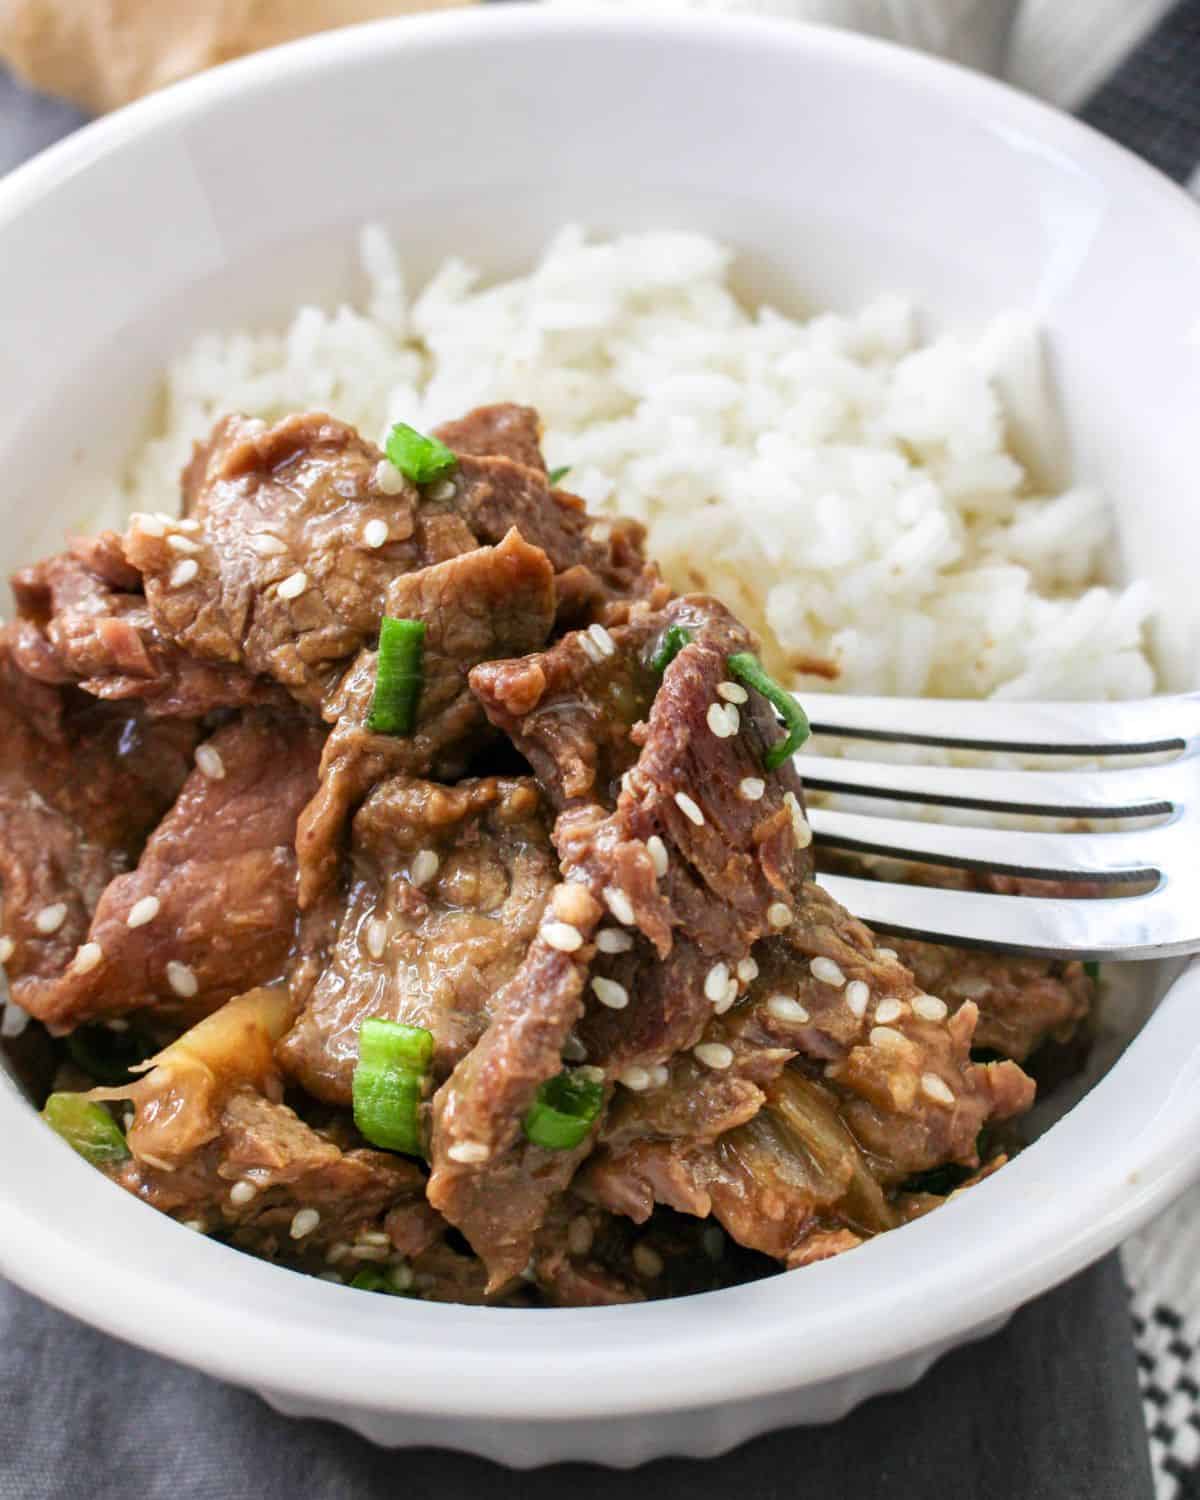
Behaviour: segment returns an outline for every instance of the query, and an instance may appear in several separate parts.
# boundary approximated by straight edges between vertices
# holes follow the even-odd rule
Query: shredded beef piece
[[[190,1014],[203,1013],[239,991],[282,976],[297,938],[296,864],[292,843],[296,817],[314,789],[321,737],[310,725],[256,711],[218,731],[207,743],[223,770],[216,778],[198,767],[188,776],[175,803],[149,840],[135,869],[112,880],[99,900],[86,938],[100,948],[101,958],[89,969],[74,963],[57,975],[31,985],[22,1000],[37,1018],[64,1030],[96,1017],[118,1014],[150,1005],[177,1007],[182,998]]]
[[[584,943],[573,953],[552,946],[539,931],[518,970],[492,1001],[492,1020],[476,1047],[460,1062],[435,1096],[429,1199],[462,1232],[488,1267],[490,1289],[498,1289],[524,1267],[548,1203],[568,1184],[578,1164],[591,1148],[591,1136],[573,1150],[543,1150],[522,1137],[521,1123],[541,1084],[561,1072],[563,1047],[583,1008],[583,995],[592,948],[589,940],[601,910],[580,886],[556,886],[547,904],[545,919],[570,924],[581,934]]]
[[[458,455],[503,457],[529,468],[545,472],[545,464],[541,449],[541,421],[534,408],[507,403],[478,407],[459,420],[445,423],[435,429],[433,434]]]
[[[448,786],[398,778],[379,785],[354,819],[352,870],[336,951],[316,984],[307,1007],[279,1050],[282,1064],[310,1092],[333,1103],[349,1105],[361,1022],[372,1015],[428,1028],[435,1039],[434,1076],[444,1078],[478,1040],[488,1024],[495,996],[515,973],[535,935],[557,871],[536,783],[531,780],[491,778]]]
[[[809,866],[800,781],[790,763],[765,778],[765,792],[756,802],[741,795],[744,778],[763,779],[763,755],[780,735],[772,710],[756,693],[740,706],[738,733],[719,738],[709,724],[710,709],[726,707],[716,688],[727,679],[727,657],[753,647],[753,640],[716,601],[691,596],[600,637],[579,631],[540,655],[476,668],[470,681],[493,723],[508,733],[563,811],[554,831],[565,874],[586,884],[594,897],[643,935],[627,953],[599,957],[594,972],[621,985],[632,999],[621,1011],[592,1004],[580,1034],[589,1058],[615,1073],[628,1066],[659,1063],[698,1040],[713,1009],[704,984],[717,964],[733,971],[759,937],[772,930],[768,912],[779,906],[785,920]],[[659,678],[649,663],[671,625],[687,628],[693,637]],[[648,840],[657,840],[666,873],[657,875]]]
[[[61,970],[82,940],[92,913],[110,880],[136,863],[144,838],[185,781],[196,736],[193,725],[148,722],[138,709],[99,704],[70,688],[58,689],[30,679],[17,667],[10,649],[11,633],[0,631],[0,906],[3,934],[13,946],[5,966],[16,1002],[32,1009],[39,984]]]
[[[511,531],[497,547],[479,548],[448,561],[394,579],[388,587],[384,609],[389,616],[424,621],[423,681],[413,733],[401,736],[370,732],[368,720],[376,682],[378,658],[375,649],[362,651],[326,707],[326,716],[335,725],[324,750],[319,791],[301,818],[296,840],[301,867],[301,901],[307,907],[326,887],[335,873],[342,829],[348,815],[378,780],[397,773],[451,779],[461,774],[478,745],[486,721],[467,683],[469,669],[488,659],[537,649],[547,639],[554,617],[553,577],[545,555]]]
[[[142,591],[140,574],[127,561],[116,533],[106,532],[96,537],[72,540],[69,551],[20,571],[12,581],[19,616],[13,627],[13,659],[28,675],[48,684],[75,683],[96,697],[112,700],[140,700],[153,716],[195,718],[217,709],[280,701],[278,690],[234,665],[212,665],[189,656],[167,637],[152,614]]]
[[[122,1187],[174,1218],[201,1223],[206,1230],[226,1233],[238,1247],[267,1258],[326,1249],[339,1242],[352,1241],[360,1230],[379,1227],[386,1218],[393,1239],[411,1219],[417,1242],[425,1244],[439,1229],[424,1200],[424,1177],[418,1165],[400,1157],[368,1149],[343,1150],[304,1123],[291,1109],[246,1087],[232,1093],[222,1107],[215,1137],[169,1171],[133,1157],[109,1173]],[[300,1209],[316,1209],[320,1219],[299,1245],[289,1231]],[[246,1204],[232,1202],[229,1189],[241,1180],[255,1185],[256,1193]]]

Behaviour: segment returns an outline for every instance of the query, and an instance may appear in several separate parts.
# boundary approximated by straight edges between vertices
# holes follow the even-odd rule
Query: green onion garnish
[[[1098,981],[1100,974],[1100,965],[1098,961],[1086,961],[1084,964],[1085,973],[1094,981]]]
[[[650,665],[657,674],[662,675],[684,646],[690,643],[693,637],[691,631],[679,625],[671,625],[664,633],[657,651],[651,659]]]
[[[372,1016],[362,1023],[359,1033],[359,1059],[352,1077],[352,1097],[355,1123],[361,1134],[375,1146],[409,1155],[425,1155],[420,1118],[425,1082],[434,1050],[433,1036],[428,1030]]]
[[[727,659],[727,668],[731,676],[765,696],[781,716],[788,732],[785,738],[768,749],[764,757],[765,768],[772,772],[790,758],[809,736],[810,730],[806,714],[794,698],[768,675],[752,652],[736,653]]]
[[[385,617],[381,620],[376,683],[367,723],[369,732],[396,735],[409,735],[414,727],[418,702],[423,683],[423,646],[426,626],[423,621]]]
[[[130,1156],[124,1136],[107,1110],[79,1093],[59,1092],[49,1095],[42,1113],[43,1120],[77,1152],[92,1164],[98,1166],[119,1162]]]
[[[558,486],[561,482],[570,471],[571,465],[566,465],[550,470],[548,474],[548,482],[551,487]]]
[[[116,1087],[128,1084],[135,1076],[132,1070],[155,1050],[134,1028],[119,1032],[100,1025],[86,1025],[78,1028],[65,1038],[67,1050],[73,1061],[99,1084]]]
[[[349,1281],[349,1286],[356,1289],[396,1296],[404,1296],[411,1295],[407,1289],[397,1285],[392,1276],[374,1267],[364,1267]],[[407,1277],[411,1284],[411,1272]]]
[[[564,1070],[561,1074],[540,1085],[536,1099],[523,1120],[524,1133],[533,1144],[552,1150],[569,1150],[579,1145],[586,1137],[600,1111],[603,1101],[603,1087],[602,1083],[579,1077],[578,1071]]]
[[[457,466],[458,460],[455,454],[437,438],[423,435],[407,424],[397,423],[392,426],[385,444],[386,455],[391,464],[416,485],[427,485],[450,474]]]

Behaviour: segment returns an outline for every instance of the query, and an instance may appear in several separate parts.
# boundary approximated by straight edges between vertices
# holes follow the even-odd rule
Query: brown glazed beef
[[[362,1020],[376,1016],[430,1029],[435,1041],[434,1077],[443,1079],[479,1039],[488,1024],[494,1000],[525,957],[558,874],[537,786],[533,780],[489,778],[448,786],[397,777],[378,786],[354,819],[352,866],[336,948],[298,1022],[279,1048],[283,1067],[315,1097],[348,1106]]]
[[[296,862],[292,843],[297,816],[315,787],[322,737],[307,724],[258,711],[221,729],[197,751],[197,763],[171,809],[150,838],[135,869],[112,880],[100,898],[87,933],[87,950],[56,975],[29,986],[22,999],[34,1016],[57,1028],[69,1028],[99,1016],[117,1015],[150,1005],[173,1006],[187,1014],[203,1013],[238,992],[283,975],[297,938]]]
[[[449,779],[461,774],[483,738],[484,716],[468,685],[469,669],[493,657],[538,649],[548,637],[554,614],[553,577],[545,554],[525,543],[514,530],[497,547],[483,547],[431,567],[395,578],[387,591],[384,613],[396,618],[421,620],[425,625],[421,689],[413,733],[401,736],[370,732],[368,721],[377,676],[377,651],[363,650],[332,696],[325,715],[334,725],[323,754],[318,793],[303,813],[297,834],[302,904],[311,905],[334,877],[345,820],[376,782],[395,773]]]
[[[497,456],[544,473],[546,468],[541,449],[541,422],[534,408],[508,403],[502,403],[474,409],[461,419],[445,423],[435,429],[435,435],[459,456]]]
[[[11,633],[0,631],[0,909],[6,968],[15,1000],[30,1008],[37,988],[63,969],[84,937],[92,914],[108,882],[136,863],[145,838],[184,782],[197,735],[191,725],[151,722],[137,708],[102,705],[71,688],[55,688],[31,679],[15,665],[10,647]]]

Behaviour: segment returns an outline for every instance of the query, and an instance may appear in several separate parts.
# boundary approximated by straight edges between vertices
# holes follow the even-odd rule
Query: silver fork
[[[1043,756],[1129,757],[1176,751],[1170,763],[1097,769],[1025,770],[903,765],[801,753],[795,763],[808,788],[951,807],[1079,819],[1164,818],[1157,826],[1107,832],[1040,832],[941,824],[813,807],[809,815],[817,843],[847,850],[1002,874],[1071,882],[1149,883],[1142,893],[1116,896],[1042,897],[948,890],[833,874],[819,876],[820,883],[850,911],[881,931],[1010,951],[1088,959],[1150,959],[1200,951],[1200,695],[1101,704],[891,699],[800,693],[814,732],[858,739]]]

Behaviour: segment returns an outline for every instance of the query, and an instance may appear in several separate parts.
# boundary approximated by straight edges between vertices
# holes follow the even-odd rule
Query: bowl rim
[[[222,1298],[228,1251],[125,1198],[131,1253],[97,1262],[72,1212],[54,1217],[39,1195],[20,1193],[4,1168],[0,1269],[23,1287],[110,1333],[236,1382],[364,1409],[510,1421],[569,1421],[684,1409],[754,1398],[838,1377],[964,1335],[1070,1275],[1119,1241],[1186,1186],[1197,1170],[1183,1146],[1200,1125],[1200,1047],[1189,1019],[1200,993],[1200,967],[1179,979],[1114,1070],[1059,1124],[1000,1174],[932,1216],[806,1272],[694,1298],[606,1309],[528,1310],[454,1308],[374,1298],[371,1308],[349,1307],[341,1289],[244,1257],[237,1279],[245,1297]],[[41,197],[64,190],[91,164],[144,137],[215,110],[233,93],[263,92],[301,76],[334,72],[387,48],[406,51],[568,38],[578,44],[615,37],[642,44],[788,49],[903,81],[974,113],[984,111],[1051,149],[1084,159],[1119,187],[1157,196],[1180,237],[1200,250],[1200,214],[1184,192],[1133,154],[1049,106],[968,69],[856,34],[769,17],[601,15],[520,5],[391,19],[320,34],[224,65],[95,121],[0,182],[0,235]],[[1086,1146],[1089,1124],[1120,1105],[1139,1069],[1159,1078],[1170,1059],[1173,1083],[1120,1150],[1101,1165],[1080,1156],[1078,1177],[1049,1192],[1043,1166],[1070,1140]],[[11,1087],[0,1087],[0,1117],[12,1112],[14,1136],[55,1172],[77,1172],[81,1200],[118,1192],[49,1135]],[[395,1391],[396,1351],[406,1343],[421,1349],[420,1379]],[[970,1255],[944,1257],[951,1222],[972,1246]],[[630,1358],[631,1344],[649,1340],[650,1357]],[[999,1208],[1021,1211],[994,1233]],[[184,1261],[195,1269],[190,1279],[169,1274]],[[287,1316],[275,1308],[282,1290],[290,1299]]]

